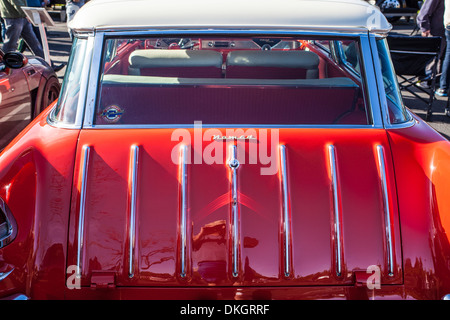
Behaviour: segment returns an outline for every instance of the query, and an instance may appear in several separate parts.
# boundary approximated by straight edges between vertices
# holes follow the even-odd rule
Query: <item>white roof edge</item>
[[[393,28],[377,7],[373,6],[362,0],[211,0],[167,0],[163,1],[155,0],[91,0],[78,11],[73,20],[69,23],[69,27],[77,32],[90,32],[98,30],[118,30],[169,29],[175,30],[184,29],[192,30],[196,29],[249,30],[255,29],[268,30],[288,30],[332,32],[368,32],[386,34]]]

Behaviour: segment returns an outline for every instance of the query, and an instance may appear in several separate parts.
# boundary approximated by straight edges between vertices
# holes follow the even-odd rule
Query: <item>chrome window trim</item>
[[[392,124],[389,117],[389,112],[386,99],[386,94],[384,88],[383,79],[381,70],[381,66],[378,55],[378,51],[377,47],[376,42],[380,37],[372,34],[369,37],[369,42],[370,50],[372,54],[372,59],[375,72],[374,74],[376,83],[374,87],[378,88],[378,101],[380,106],[379,110],[381,111],[381,118],[383,125],[384,129],[402,129],[411,127],[415,125],[416,121],[413,116],[411,111],[406,108],[406,110],[410,117],[410,120],[405,122],[396,124]]]
[[[374,67],[371,51],[370,45],[369,34],[364,34],[366,35],[360,37],[360,41],[361,55],[362,55],[360,65],[361,73],[365,76],[361,78],[366,80],[364,89],[367,95],[366,102],[370,111],[372,118],[373,125],[378,128],[383,128],[383,124],[381,111],[380,107],[379,98],[377,87],[377,83],[375,80],[376,69]]]
[[[64,123],[54,120],[55,113],[59,102],[53,107],[47,118],[47,123],[52,126],[60,128],[75,129],[81,129],[83,121],[83,116],[85,111],[87,92],[87,88],[90,83],[91,66],[93,61],[92,57],[92,53],[95,47],[95,43],[96,36],[92,33],[88,33],[90,34],[86,34],[87,38],[87,45],[84,60],[80,87],[79,98],[77,106],[77,110],[74,123]]]
[[[333,41],[332,40],[335,53],[337,59],[336,63],[340,64],[341,66],[345,68],[356,77],[360,79],[361,79],[361,74],[348,62],[344,52],[343,50],[342,43],[339,42],[341,41]]]
[[[281,124],[277,125],[251,124],[202,124],[202,128],[240,128],[244,129],[248,128],[250,129],[254,128],[261,129],[382,129],[382,126],[370,125],[287,125]],[[196,125],[192,124],[178,124],[156,125],[145,125],[96,125],[83,129],[95,129],[99,130],[101,129],[105,130],[110,129],[158,129],[178,129],[176,128],[185,129],[196,128]]]
[[[100,81],[100,72],[102,68],[101,65],[103,52],[104,40],[104,33],[98,33],[95,37],[94,44],[94,48],[92,56],[92,60],[91,71],[89,75],[89,78],[86,102],[84,116],[83,128],[92,126],[95,112],[95,108],[97,100],[98,85]]]
[[[411,119],[409,121],[402,123],[395,124],[391,124],[389,120],[389,122],[386,126],[385,124],[385,129],[391,129],[393,130],[398,129],[402,129],[409,128],[417,124],[418,122],[418,121],[414,119],[414,116],[411,110],[406,109],[406,110],[409,115]]]
[[[190,125],[184,124],[150,125],[94,125],[93,122],[99,84],[104,41],[105,37],[117,37],[128,36],[139,37],[143,36],[182,35],[219,35],[254,36],[258,35],[271,36],[289,36],[348,37],[359,38],[362,51],[361,62],[366,81],[366,87],[367,97],[366,102],[370,111],[368,115],[372,117],[373,124],[363,125],[310,125],[306,124],[292,125],[258,125],[240,124],[226,125],[217,124],[209,125],[202,125],[206,128],[297,128],[363,129],[383,128],[379,103],[378,94],[375,85],[373,64],[366,61],[372,62],[372,58],[369,45],[369,38],[367,30],[360,30],[352,32],[325,31],[321,30],[312,31],[308,30],[277,30],[255,29],[251,30],[235,29],[166,29],[162,30],[158,29],[115,31],[108,29],[95,32],[95,37],[89,81],[89,87],[87,94],[83,125],[82,129],[142,129],[165,128],[193,128],[194,124]]]
[[[373,121],[372,125],[268,125],[253,125],[243,124],[223,125],[219,124],[209,125],[202,125],[206,128],[289,128],[350,129],[403,128],[413,126],[416,122],[411,118],[409,122],[398,124],[392,124],[385,116],[387,112],[387,106],[381,98],[384,93],[384,87],[379,87],[380,81],[380,64],[376,56],[377,52],[375,41],[376,35],[369,32],[353,31],[344,32],[316,30],[274,30],[256,29],[252,30],[232,29],[169,29],[161,30],[157,29],[117,31],[107,29],[94,33],[90,32],[85,34],[88,38],[90,44],[88,50],[91,60],[87,56],[85,68],[89,71],[87,76],[83,77],[84,90],[80,100],[85,101],[85,108],[78,108],[75,124],[66,124],[53,121],[51,117],[56,108],[51,111],[47,120],[50,125],[60,128],[75,129],[87,128],[98,129],[116,129],[175,128],[191,128],[195,125],[178,124],[158,125],[93,125],[98,86],[100,75],[102,53],[105,36],[156,36],[174,34],[223,35],[232,33],[236,35],[247,35],[252,36],[260,34],[278,36],[326,36],[359,37],[362,50],[362,61],[365,74],[368,97],[367,101]],[[322,31],[318,35],[317,31]]]

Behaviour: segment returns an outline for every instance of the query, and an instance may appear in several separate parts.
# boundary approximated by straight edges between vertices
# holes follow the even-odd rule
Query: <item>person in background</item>
[[[3,46],[3,52],[15,51],[17,50],[18,42],[20,37],[23,38],[34,55],[45,58],[44,52],[42,47],[33,30],[31,23],[27,20],[26,16],[21,7],[27,5],[26,0],[0,0],[0,14],[4,21],[5,27],[5,34]]]
[[[426,0],[420,10],[416,20],[422,36],[426,37],[429,36],[437,36],[444,37],[445,29],[443,24],[444,16],[444,11],[445,7],[444,0]]]
[[[444,0],[426,0],[422,6],[417,17],[416,21],[422,36],[425,37],[433,36],[434,37],[441,37],[441,43],[440,58],[436,67],[437,69],[437,73],[441,74],[442,64],[446,47],[445,30],[443,21],[444,19],[444,7],[445,9]],[[427,66],[427,73],[430,74],[432,69],[434,65],[434,61]],[[425,87],[429,87],[430,80],[429,82],[420,83]]]
[[[435,91],[436,95],[444,97],[448,96],[449,83],[450,77],[450,70],[449,72],[450,64],[450,0],[445,0],[445,6],[443,24],[445,28],[445,37],[448,44],[445,51],[444,59],[442,65],[442,73],[440,79],[440,88]]]
[[[78,10],[85,4],[85,0],[66,0],[66,11],[67,23],[69,23],[73,18]],[[69,28],[68,30],[69,34],[71,39],[73,39],[72,32]]]

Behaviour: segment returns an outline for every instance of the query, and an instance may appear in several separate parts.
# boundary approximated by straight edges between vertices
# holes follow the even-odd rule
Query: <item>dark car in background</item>
[[[12,135],[18,130],[14,129],[19,125],[16,121],[11,120],[13,116],[23,113],[23,119],[32,119],[38,115],[42,110],[58,97],[60,90],[60,83],[53,69],[42,59],[32,56],[26,57],[22,54],[18,52],[13,52],[5,53],[0,50],[0,124],[2,127],[2,132],[8,132]],[[4,136],[0,136],[0,150],[4,148],[6,144],[12,137]],[[4,127],[9,126],[9,128]]]

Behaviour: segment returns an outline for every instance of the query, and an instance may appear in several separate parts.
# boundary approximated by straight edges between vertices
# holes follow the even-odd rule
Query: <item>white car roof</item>
[[[134,30],[157,29],[252,29],[287,30],[285,29],[341,32],[364,32],[387,33],[392,27],[377,7],[373,6],[362,0],[213,0],[91,0],[78,11],[73,20],[69,23],[69,27],[78,32],[98,30]]]

